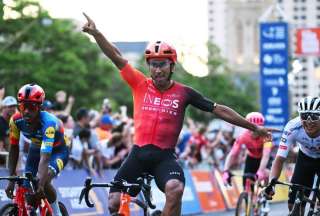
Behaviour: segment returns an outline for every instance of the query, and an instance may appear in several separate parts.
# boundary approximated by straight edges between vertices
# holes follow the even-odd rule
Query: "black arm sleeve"
[[[189,87],[187,87],[187,88],[189,99],[188,103],[195,107],[202,110],[202,111],[211,112],[213,111],[216,105],[216,103],[212,102],[210,99],[206,98],[197,91]]]

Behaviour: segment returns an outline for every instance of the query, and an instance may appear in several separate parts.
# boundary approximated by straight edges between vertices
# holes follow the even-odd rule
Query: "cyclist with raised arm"
[[[230,169],[237,159],[242,149],[242,145],[246,147],[247,153],[244,170],[244,174],[256,174],[258,181],[266,180],[269,174],[268,164],[272,148],[272,139],[271,135],[263,136],[249,130],[244,130],[246,131],[242,132],[233,145],[231,150],[228,155],[224,166],[223,177],[224,184],[231,184],[231,176]],[[264,117],[261,113],[257,112],[252,112],[247,114],[246,119],[250,122],[258,126],[263,126],[265,121]],[[247,177],[243,177],[243,186],[245,186],[245,181]]]
[[[39,178],[38,187],[36,193],[36,198],[41,200],[45,195],[52,207],[54,215],[61,215],[59,210],[56,192],[50,181],[64,168],[68,160],[69,152],[64,140],[64,130],[62,122],[52,114],[40,109],[45,98],[45,92],[39,85],[33,84],[26,84],[19,89],[17,97],[19,112],[13,115],[10,121],[10,140],[9,163],[9,175],[13,176],[17,175],[16,170],[19,154],[19,141],[20,133],[32,141],[29,150],[26,163],[25,172],[30,172]],[[14,185],[13,181],[9,183],[6,189],[7,196],[11,198],[13,197]]]
[[[87,21],[82,30],[94,37],[97,43],[106,56],[111,60],[120,71],[120,74],[131,88],[134,100],[134,112],[135,144],[131,152],[118,171],[115,177],[115,180],[123,179],[131,183],[135,182],[142,172],[147,172],[154,176],[157,185],[161,191],[165,193],[166,200],[164,208],[162,212],[162,216],[176,216],[181,215],[181,205],[185,182],[184,174],[182,169],[176,161],[175,151],[175,147],[183,122],[186,107],[190,104],[204,111],[211,112],[220,118],[237,125],[255,131],[259,134],[267,134],[269,130],[253,124],[247,121],[237,113],[228,107],[212,102],[190,87],[186,86],[171,79],[177,59],[176,50],[168,44],[160,41],[149,44],[145,51],[145,57],[152,78],[146,77],[143,73],[132,67],[115,46],[107,40],[101,32],[96,27],[94,22],[85,14]],[[119,206],[120,194],[115,188],[111,188],[109,195],[109,209],[111,213],[117,212]]]
[[[311,188],[312,187],[315,174],[319,176],[320,172],[320,98],[308,96],[309,97],[302,98],[298,104],[298,110],[299,116],[291,120],[286,124],[280,142],[276,157],[272,165],[270,176],[269,178],[272,182],[280,176],[284,163],[288,155],[290,148],[293,144],[298,144],[299,150],[291,182],[297,184],[303,185]],[[292,188],[289,193],[288,206],[289,210],[292,209],[297,191],[295,188]],[[266,190],[267,195],[271,198],[274,194],[274,189],[271,184]],[[310,193],[310,191],[305,191],[307,197]]]

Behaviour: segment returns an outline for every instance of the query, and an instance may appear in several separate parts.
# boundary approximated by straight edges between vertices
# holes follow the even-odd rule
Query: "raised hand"
[[[96,35],[94,34],[98,33],[98,31],[94,22],[87,14],[83,12],[83,14],[87,20],[87,23],[83,26],[82,31],[87,33],[91,35]]]

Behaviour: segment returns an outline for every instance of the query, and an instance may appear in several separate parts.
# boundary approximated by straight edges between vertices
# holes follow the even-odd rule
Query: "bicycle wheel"
[[[62,202],[58,202],[59,208],[62,215],[63,216],[69,216],[67,209],[65,206]]]
[[[16,204],[11,203],[4,205],[0,210],[0,216],[18,216],[18,208]]]
[[[249,212],[247,211],[248,207],[248,194],[247,192],[243,192],[241,193],[240,193],[237,203],[235,211],[235,216],[249,216]]]
[[[289,213],[288,216],[303,216],[302,213],[301,203],[297,203],[295,202],[292,209]]]

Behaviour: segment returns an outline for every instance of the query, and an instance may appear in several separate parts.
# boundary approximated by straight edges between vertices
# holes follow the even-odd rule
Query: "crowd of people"
[[[70,152],[70,160],[67,167],[74,169],[86,169],[90,175],[101,175],[103,169],[118,169],[133,145],[133,136],[134,130],[133,123],[133,119],[128,116],[125,106],[121,106],[118,112],[113,111],[111,99],[105,98],[101,103],[101,110],[96,110],[89,108],[82,107],[74,111],[72,110],[75,100],[73,96],[66,97],[67,93],[61,90],[56,93],[55,101],[45,100],[41,108],[55,115],[63,122],[65,135]],[[190,118],[187,118],[179,137],[176,152],[183,167],[192,169],[201,168],[208,168],[212,166],[222,171],[225,157],[230,150],[236,137],[242,129],[223,121],[215,120],[206,125],[204,123],[196,122]],[[8,96],[4,97],[4,88],[2,88],[1,102],[0,133],[0,167],[6,168],[7,164],[9,147],[9,122],[10,118],[17,110],[17,99],[13,96]],[[22,136],[20,139],[20,168],[24,167],[29,145],[31,141]]]

